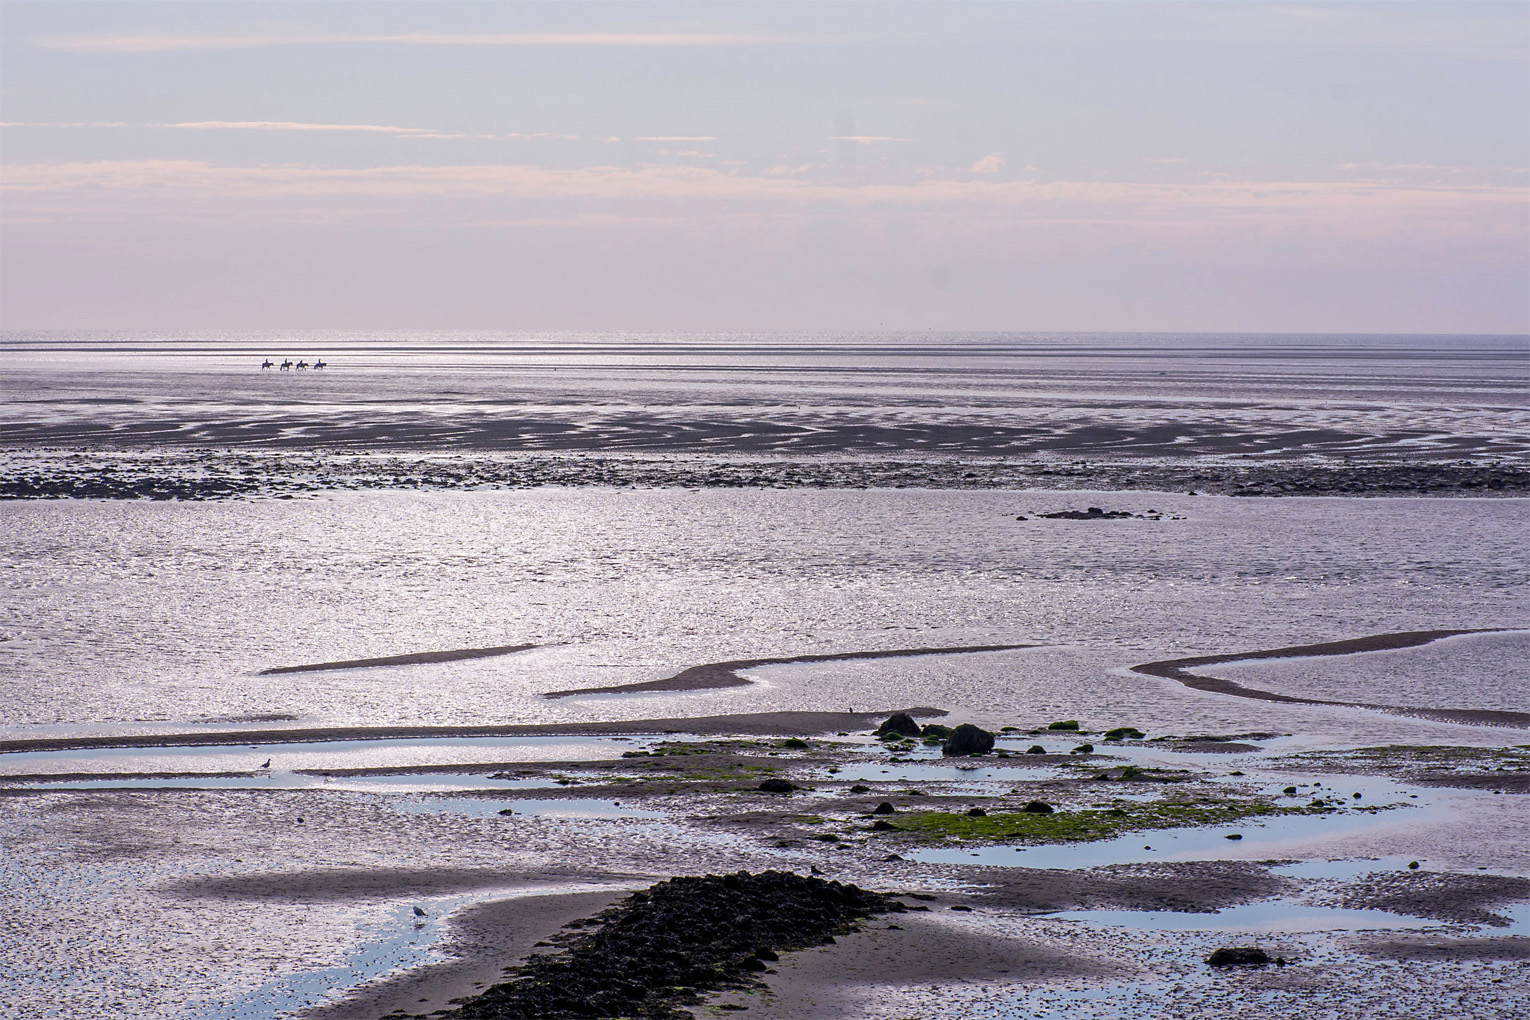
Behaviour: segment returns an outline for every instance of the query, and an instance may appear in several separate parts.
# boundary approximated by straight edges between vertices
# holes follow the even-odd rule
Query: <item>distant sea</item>
[[[151,333],[7,331],[0,337],[0,447],[217,448],[854,454],[1119,457],[1524,458],[1530,453],[1530,338],[1523,336],[951,333],[760,334],[756,333],[343,332]]]

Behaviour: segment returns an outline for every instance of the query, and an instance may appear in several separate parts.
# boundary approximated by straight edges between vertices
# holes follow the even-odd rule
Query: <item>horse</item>
[[[296,365],[296,368],[301,369],[305,369],[309,368],[309,364],[304,360],[299,360]]]
[[[293,362],[289,359],[284,359],[279,368],[284,371],[289,370],[293,367]]]
[[[269,369],[274,367],[274,363],[268,358],[264,360],[261,366],[262,369]]]
[[[316,360],[312,367],[316,370],[325,368],[328,364],[321,359],[316,359]]]

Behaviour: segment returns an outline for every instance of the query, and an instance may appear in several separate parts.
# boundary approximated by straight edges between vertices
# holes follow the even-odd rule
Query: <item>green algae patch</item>
[[[1227,824],[1247,819],[1337,813],[1339,808],[1312,805],[1296,806],[1279,805],[1267,800],[1248,798],[1199,798],[1135,802],[1122,801],[1109,807],[1057,811],[1051,814],[1021,812],[972,816],[962,813],[932,811],[903,813],[892,819],[893,827],[882,835],[910,837],[924,841],[953,840],[989,843],[1061,843],[1103,840],[1128,832]]]

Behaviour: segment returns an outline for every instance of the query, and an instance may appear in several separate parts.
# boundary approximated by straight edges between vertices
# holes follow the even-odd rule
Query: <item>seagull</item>
[[[419,906],[415,906],[412,911],[416,917],[423,917],[427,916],[427,912]]]
[[[271,766],[272,760],[268,758],[266,762],[259,768],[263,769],[269,769]]]

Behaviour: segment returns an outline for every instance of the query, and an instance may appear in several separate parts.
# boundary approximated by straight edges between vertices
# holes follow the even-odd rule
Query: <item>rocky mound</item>
[[[853,930],[859,920],[878,913],[903,911],[901,902],[851,885],[778,871],[676,878],[635,893],[585,926],[590,929],[568,937],[561,953],[531,956],[511,981],[493,986],[449,1016],[500,1020],[623,1017],[641,1020],[676,1020],[690,1017],[678,1007],[700,1004],[702,993],[746,985],[782,952],[833,942],[833,936]]]

